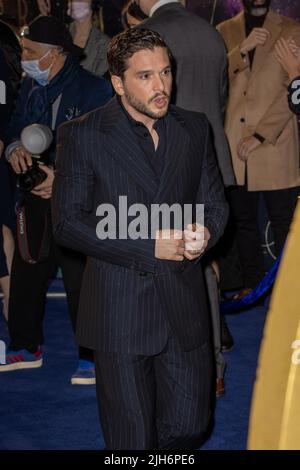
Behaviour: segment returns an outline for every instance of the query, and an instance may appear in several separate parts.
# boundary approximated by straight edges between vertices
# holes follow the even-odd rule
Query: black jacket
[[[208,121],[204,115],[172,107],[166,117],[166,124],[168,140],[164,170],[159,180],[139,145],[138,139],[115,97],[109,104],[61,127],[59,131],[57,151],[57,165],[52,202],[54,233],[58,243],[82,252],[88,256],[82,287],[77,334],[79,343],[95,350],[133,354],[156,354],[164,348],[171,330],[177,335],[183,350],[191,350],[209,339],[208,317],[201,262],[158,260],[155,256],[155,239],[97,239],[96,226],[100,219],[96,215],[97,207],[106,202],[118,208],[119,196],[127,196],[127,207],[137,203],[143,204],[149,209],[151,204],[197,203],[205,205],[205,223],[211,234],[211,245],[217,242],[222,234],[227,221],[228,210],[224,197],[223,185],[210,141]]]

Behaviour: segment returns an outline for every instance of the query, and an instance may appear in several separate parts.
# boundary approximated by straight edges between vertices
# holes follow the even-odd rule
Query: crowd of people
[[[271,0],[243,0],[244,10],[233,18],[214,27],[175,0],[130,0],[122,11],[123,32],[111,39],[101,32],[97,23],[100,1],[68,1],[68,25],[51,15],[50,2],[38,2],[42,14],[20,30],[20,47],[16,38],[8,40],[6,24],[0,32],[0,80],[6,84],[6,104],[1,106],[0,151],[0,285],[3,295],[3,311],[10,335],[10,346],[0,372],[42,367],[43,361],[43,319],[49,282],[59,265],[62,272],[72,325],[79,345],[78,366],[71,378],[71,384],[96,384],[100,415],[107,449],[178,449],[199,447],[211,419],[212,389],[217,397],[225,394],[224,376],[226,365],[222,352],[233,347],[233,340],[220,310],[219,259],[227,229],[235,236],[242,273],[242,284],[234,296],[237,301],[249,294],[265,275],[258,222],[258,199],[263,196],[274,235],[276,256],[282,252],[292,220],[300,185],[299,139],[296,113],[300,114],[300,24],[271,10]],[[99,203],[117,205],[119,197],[127,195],[129,205],[204,204],[204,223],[195,221],[179,230],[173,224],[167,238],[161,226],[154,239],[98,239],[96,228]],[[26,145],[25,129],[33,139],[50,134],[48,147],[39,156]]]

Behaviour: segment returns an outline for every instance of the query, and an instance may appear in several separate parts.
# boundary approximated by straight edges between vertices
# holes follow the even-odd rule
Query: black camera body
[[[19,176],[18,185],[18,187],[24,191],[28,192],[32,191],[35,187],[42,183],[47,177],[47,175],[41,168],[36,159],[33,159],[33,163],[31,167]]]
[[[19,188],[26,192],[32,191],[35,187],[39,185],[47,178],[47,174],[42,169],[41,164],[46,164],[47,158],[45,151],[48,150],[53,140],[53,135],[51,129],[45,125],[37,124],[33,124],[24,128],[21,134],[21,142],[24,147],[32,156],[32,166],[19,176],[18,185]],[[42,158],[39,155],[44,154]]]

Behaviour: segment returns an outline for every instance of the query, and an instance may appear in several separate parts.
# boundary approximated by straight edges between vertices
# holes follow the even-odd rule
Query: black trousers
[[[14,350],[25,349],[31,352],[35,352],[39,345],[43,344],[43,322],[45,309],[46,295],[50,279],[59,267],[61,267],[67,298],[70,316],[74,332],[76,331],[77,314],[83,273],[85,266],[86,259],[84,255],[58,246],[51,235],[49,254],[45,260],[36,264],[29,264],[22,259],[17,243],[12,264],[9,309],[9,319],[8,323],[11,340],[10,348]],[[36,196],[28,195],[26,200],[27,226],[29,243],[33,257],[38,254],[43,228],[45,211],[49,206],[49,201],[44,201]],[[92,351],[80,348],[80,357],[86,359],[93,359]]]
[[[107,449],[112,450],[186,449],[199,448],[208,426],[211,415],[212,381],[212,352],[207,344],[188,352],[183,352],[180,348],[176,339],[172,337],[164,350],[156,356],[136,356],[114,353],[106,353],[95,351],[96,379],[97,395],[101,422]]]
[[[264,264],[258,220],[259,194],[262,194],[264,199],[274,236],[275,246],[275,254],[278,256],[282,251],[289,229],[293,216],[298,192],[299,188],[286,189],[280,190],[257,192],[249,192],[245,186],[239,186],[228,191],[230,205],[234,222],[235,223],[238,249],[243,272],[243,281],[245,287],[254,288],[264,276]]]

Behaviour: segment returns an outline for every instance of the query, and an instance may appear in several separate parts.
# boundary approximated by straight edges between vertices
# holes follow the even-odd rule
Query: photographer
[[[105,104],[112,96],[111,85],[103,79],[95,76],[80,67],[78,58],[82,53],[82,49],[74,45],[70,34],[65,25],[52,16],[40,16],[24,29],[22,37],[22,67],[27,76],[23,81],[16,110],[9,127],[7,141],[6,156],[14,171],[20,177],[19,182],[22,198],[19,202],[18,221],[18,244],[16,248],[12,266],[9,311],[9,330],[11,338],[10,349],[7,354],[6,365],[0,366],[0,372],[26,368],[33,368],[42,366],[43,321],[46,295],[49,280],[58,266],[61,266],[72,324],[75,331],[82,275],[85,264],[85,258],[76,252],[59,247],[53,240],[51,224],[50,201],[54,176],[55,150],[55,132],[59,125]],[[52,129],[54,139],[47,152],[42,154],[40,164],[33,164],[33,157],[22,145],[20,138],[22,130],[32,124],[40,124]],[[80,350],[80,359],[78,368],[72,379],[72,383],[87,384],[94,383],[94,370],[89,351]],[[41,179],[41,169],[45,174]]]

